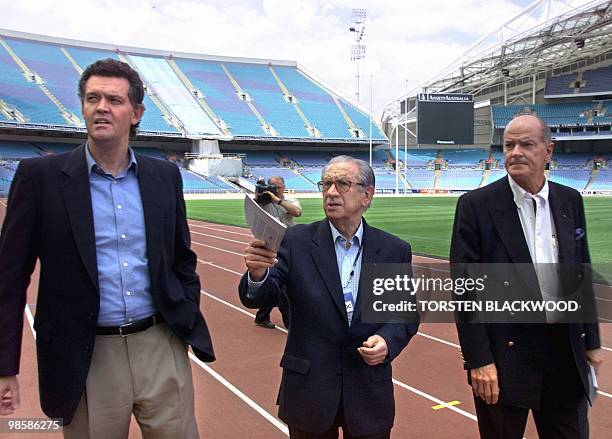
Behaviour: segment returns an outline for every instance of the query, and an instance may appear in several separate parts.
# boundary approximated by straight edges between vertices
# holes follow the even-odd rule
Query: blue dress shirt
[[[86,146],[85,150],[88,169],[94,224],[100,298],[100,308],[97,326],[117,326],[149,317],[157,312],[150,291],[151,282],[148,267],[144,214],[138,180],[138,165],[133,152],[130,147],[130,164],[115,177],[107,173],[96,162]]]

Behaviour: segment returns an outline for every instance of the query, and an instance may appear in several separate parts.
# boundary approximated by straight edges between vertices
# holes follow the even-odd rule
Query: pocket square
[[[575,231],[575,240],[577,241],[583,239],[584,235],[585,237],[585,232],[583,228],[576,228]]]

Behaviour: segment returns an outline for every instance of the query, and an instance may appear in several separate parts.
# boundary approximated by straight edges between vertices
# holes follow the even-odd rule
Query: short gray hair
[[[372,169],[368,163],[360,159],[347,155],[340,155],[332,158],[322,170],[321,179],[323,179],[328,170],[329,167],[336,164],[347,162],[352,163],[356,165],[358,169],[359,178],[359,182],[363,184],[364,188],[369,187],[375,187],[375,177],[374,173]]]

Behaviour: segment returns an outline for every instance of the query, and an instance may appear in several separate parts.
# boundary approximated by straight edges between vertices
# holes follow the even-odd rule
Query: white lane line
[[[244,254],[242,253],[235,252],[209,245],[200,243],[198,242],[192,241],[192,244],[194,244],[210,248],[224,252],[240,256],[244,256]]]
[[[605,396],[609,398],[612,398],[612,394],[611,394],[598,390],[597,393],[601,395]]]
[[[188,352],[189,358],[220,383],[224,386],[245,403],[282,432],[288,436],[289,434],[287,426],[281,421],[269,413],[218,373],[197,358],[192,352]],[[36,340],[36,332],[33,327],[34,321],[31,311],[28,305],[25,306],[25,313],[34,338]]]
[[[460,349],[460,345],[452,342],[447,341],[443,339],[423,333],[419,331],[417,335]],[[240,308],[230,303],[216,297],[208,293],[203,293],[212,298],[246,314],[254,318],[255,315],[247,312]],[[210,262],[204,261],[198,259],[199,262],[203,264],[213,266],[220,269],[242,276],[243,273],[240,273],[223,267]],[[242,256],[242,254],[210,246],[203,244],[195,243],[197,244],[234,254]],[[612,395],[601,391],[597,392],[602,395],[607,397],[612,398]],[[277,329],[285,333],[288,331],[283,328],[275,325]],[[612,351],[612,349],[603,346],[600,348],[608,351]]]
[[[250,243],[248,242],[234,240],[227,238],[219,237],[219,236],[202,233],[201,232],[191,231],[192,234],[195,234],[225,241],[247,245]]]
[[[438,338],[421,332],[419,332],[416,334],[432,340],[460,349],[460,345],[455,343],[450,342],[443,339]]]
[[[31,311],[29,305],[26,304],[25,309],[25,313],[30,327],[33,335],[34,339],[36,339],[36,332],[34,328],[34,319]]]
[[[188,352],[190,359],[194,362],[244,402],[283,433],[287,436],[289,436],[288,427],[281,421],[269,413],[254,401],[237,388],[222,376],[200,360],[191,352]]]
[[[190,227],[195,227],[218,231],[225,233],[229,233],[253,238],[253,235],[249,233],[238,232],[230,230],[216,228],[214,227],[201,225],[190,223],[189,224]]]
[[[434,402],[447,408],[472,420],[476,421],[477,417],[470,413],[458,408],[455,406],[450,405],[443,401],[435,397],[417,389],[402,382],[395,379],[392,379],[393,383],[398,386],[410,391],[422,397]]]
[[[201,290],[201,293],[206,296],[223,304],[250,317],[254,319],[256,315],[220,298],[209,293],[205,291]],[[288,334],[287,330],[275,324],[276,329],[286,334]]]
[[[196,260],[202,264],[209,265],[234,274],[241,276],[245,273],[244,272],[242,273],[223,267],[215,264],[211,262],[205,261],[198,259]]]
[[[443,401],[435,397],[393,378],[394,385],[395,384],[418,395],[442,405],[458,413],[471,419],[476,420],[476,416],[450,405]],[[250,317],[255,318],[255,315],[247,311],[217,297],[205,291],[201,291],[201,293],[212,299],[217,301]],[[289,332],[286,329],[282,328],[275,324],[276,329],[286,334]]]

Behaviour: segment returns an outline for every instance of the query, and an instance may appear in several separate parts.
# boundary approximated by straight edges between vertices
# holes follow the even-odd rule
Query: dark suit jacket
[[[35,322],[41,403],[43,411],[52,418],[63,418],[65,423],[69,423],[84,390],[94,346],[99,305],[98,273],[89,180],[84,149],[83,145],[72,152],[31,159],[22,160],[16,172],[10,191],[7,211],[0,239],[0,310],[0,376],[18,375],[26,291],[36,260],[40,258],[40,273]],[[192,347],[196,355],[204,361],[214,361],[214,355],[209,332],[199,308],[200,284],[196,270],[196,256],[191,250],[182,191],[182,180],[178,169],[174,164],[135,153],[138,164],[138,178],[144,213],[152,297],[157,308],[177,336]]]
[[[531,408],[539,408],[542,385],[545,347],[545,324],[498,323],[480,324],[461,323],[457,325],[466,369],[474,369],[493,362],[497,365],[500,390],[500,401],[505,404]],[[507,176],[480,189],[475,190],[460,197],[457,205],[453,230],[450,255],[450,263],[505,263],[526,264],[532,262]],[[580,194],[573,189],[549,181],[549,200],[558,238],[560,263],[590,263],[586,234],[586,228],[583,204]],[[569,341],[579,375],[588,395],[586,350],[600,347],[598,328],[596,324],[575,324],[569,324]]]
[[[361,294],[359,292],[351,325],[349,328],[329,221],[325,220],[307,225],[299,225],[288,229],[278,254],[278,263],[270,272],[255,298],[247,297],[248,281],[244,275],[240,284],[240,297],[243,304],[251,309],[276,304],[285,284],[290,305],[291,325],[281,363],[283,375],[278,398],[280,418],[288,424],[304,431],[321,432],[331,428],[340,403],[343,404],[346,424],[353,435],[364,436],[388,430],[393,426],[394,406],[391,361],[398,355],[417,331],[417,324],[370,324],[361,322],[360,307]],[[369,263],[396,263],[411,264],[411,247],[400,239],[367,225],[364,220],[362,265]],[[370,335],[381,335],[387,343],[389,352],[388,361],[376,366],[368,366],[356,350]]]

